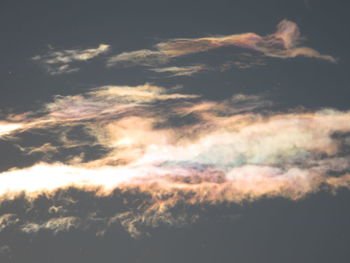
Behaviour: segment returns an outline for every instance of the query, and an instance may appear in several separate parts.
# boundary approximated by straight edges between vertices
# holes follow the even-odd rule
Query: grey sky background
[[[349,99],[350,67],[349,3],[345,1],[309,0],[282,1],[278,0],[157,1],[12,1],[2,0],[0,4],[0,89],[0,117],[31,111],[35,112],[58,96],[66,96],[86,93],[95,88],[108,85],[125,86],[137,86],[147,83],[177,92],[182,87],[178,93],[200,95],[205,100],[219,102],[238,94],[260,96],[274,104],[263,112],[316,111],[326,108],[348,111],[350,107]],[[84,223],[95,211],[112,218],[116,211],[126,209],[120,200],[134,200],[145,198],[139,193],[125,197],[118,192],[108,197],[95,197],[93,193],[74,189],[60,191],[53,199],[42,197],[31,203],[22,195],[12,200],[2,200],[0,204],[0,262],[160,262],[164,263],[179,262],[237,262],[242,263],[259,262],[303,262],[307,263],[338,262],[350,262],[350,213],[348,207],[350,196],[348,189],[341,189],[335,194],[327,190],[308,195],[295,202],[281,197],[263,198],[257,201],[238,204],[224,202],[217,205],[190,205],[185,209],[190,216],[199,214],[200,218],[195,223],[172,226],[161,223],[156,227],[145,226],[143,235],[133,238],[122,225],[110,220],[102,235],[98,219]],[[171,39],[213,37],[252,32],[260,36],[273,35],[279,22],[285,19],[295,22],[301,31],[302,45],[337,59],[336,63],[308,57],[282,58],[267,56],[256,50],[232,46],[177,57],[166,64],[158,64],[152,67],[122,64],[106,66],[108,59],[121,53],[147,49],[154,50],[154,45]],[[31,166],[44,158],[39,154],[24,154],[18,146],[35,148],[49,141],[56,146],[54,127],[44,131],[24,132],[17,141],[0,139],[0,171]],[[21,220],[26,217],[41,223],[50,218],[48,207],[66,207],[72,217],[80,217],[80,226],[63,224],[63,231],[48,226],[42,230],[26,232],[20,229],[20,222],[6,215],[15,215]],[[44,61],[51,58],[50,54],[67,50],[79,50],[98,49],[101,44],[110,45],[107,49],[86,59],[72,59],[68,68],[48,68]],[[94,160],[107,152],[103,145],[85,145],[52,153],[52,160],[61,161],[84,152],[86,161]],[[174,75],[179,72],[168,67],[199,66],[205,65],[203,69],[183,75]],[[90,137],[76,125],[69,135],[89,142]],[[160,103],[154,110],[161,112],[170,105]],[[182,207],[176,207],[170,213],[177,215],[184,212]],[[179,120],[169,118],[170,125],[178,125]],[[350,149],[344,149],[341,154],[346,157]],[[157,68],[169,68],[157,72]],[[348,134],[334,134],[341,137]],[[67,64],[59,62],[59,66]]]
[[[123,2],[105,1],[98,3],[91,1],[84,2],[74,1],[49,2],[45,1],[34,4],[3,1],[2,6],[1,26],[4,39],[1,44],[2,60],[1,78],[3,83],[2,104],[5,108],[12,107],[12,101],[16,100],[21,105],[31,108],[35,100],[45,102],[54,94],[73,94],[85,89],[90,85],[95,86],[113,83],[133,85],[151,81],[168,86],[190,82],[185,88],[209,95],[225,96],[234,92],[243,92],[255,93],[261,91],[276,89],[280,100],[290,103],[314,106],[327,106],[346,107],[347,87],[348,75],[346,70],[348,61],[347,46],[350,37],[344,32],[348,21],[346,16],[347,4],[340,1],[331,2],[325,1],[309,1],[308,9],[303,1],[267,1],[263,3],[255,1],[220,1],[216,3],[208,2],[195,3],[163,1],[143,3],[139,1],[127,3]],[[178,80],[170,79],[153,79],[141,69],[105,69],[98,60],[93,63],[88,61],[80,73],[53,78],[44,74],[43,70],[29,59],[35,55],[45,53],[51,46],[57,50],[96,47],[101,43],[111,44],[113,54],[150,47],[161,40],[179,37],[199,37],[209,35],[225,35],[248,32],[253,32],[264,35],[274,32],[277,23],[286,17],[298,24],[307,43],[314,48],[339,59],[338,65],[334,65],[303,58],[288,61],[271,59],[266,67],[249,70],[233,70],[223,73],[205,74],[189,79]],[[318,92],[317,100],[307,99]],[[224,56],[235,56],[224,52]],[[213,91],[213,85],[218,87]]]

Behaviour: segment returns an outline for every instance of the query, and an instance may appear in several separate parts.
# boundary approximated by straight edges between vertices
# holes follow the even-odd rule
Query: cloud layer
[[[7,116],[1,123],[1,139],[19,141],[24,134],[40,131],[41,135],[49,134],[51,139],[44,144],[20,147],[27,154],[39,154],[37,162],[32,166],[20,169],[15,167],[0,174],[0,193],[4,201],[25,193],[27,200],[35,200],[44,193],[49,199],[62,189],[76,188],[85,191],[92,191],[94,195],[102,197],[112,195],[117,190],[122,196],[144,196],[137,209],[132,208],[117,216],[124,219],[124,227],[137,236],[139,231],[137,226],[163,223],[174,224],[187,221],[186,212],[180,219],[170,212],[177,207],[228,202],[237,203],[255,200],[264,197],[282,197],[294,200],[302,198],[321,189],[335,190],[340,187],[349,187],[349,176],[348,135],[350,131],[350,113],[327,109],[316,112],[303,111],[295,112],[274,112],[269,109],[271,102],[257,96],[237,95],[222,101],[207,101],[197,95],[180,93],[178,89],[167,89],[149,84],[139,86],[104,86],[85,93],[72,96],[58,97],[44,106],[40,112]],[[84,223],[69,214],[40,223],[34,221],[22,231],[35,231],[39,229],[70,228]],[[86,149],[96,146],[104,149],[104,154],[96,154],[88,160],[84,157]],[[70,149],[77,149],[75,153],[62,160],[55,154]],[[197,217],[191,215],[189,221]]]

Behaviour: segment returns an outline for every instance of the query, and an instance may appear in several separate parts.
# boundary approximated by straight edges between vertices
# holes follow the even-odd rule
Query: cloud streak
[[[180,67],[176,66],[171,67],[155,68],[149,69],[152,71],[159,73],[166,73],[170,74],[170,77],[185,76],[190,76],[199,72],[207,69],[208,68],[204,65],[196,65],[192,66],[184,66]]]
[[[277,26],[277,32],[266,36],[261,36],[254,33],[247,33],[224,36],[196,38],[181,38],[171,39],[167,41],[156,44],[154,50],[145,49],[136,51],[126,52],[111,57],[108,61],[107,65],[112,66],[117,64],[132,65],[155,66],[164,64],[175,58],[183,56],[207,51],[224,47],[234,46],[259,52],[267,57],[272,57],[284,59],[301,56],[325,60],[329,62],[336,62],[335,58],[329,55],[322,54],[316,50],[311,48],[299,45],[302,39],[298,26],[293,22],[286,20],[282,20]]]

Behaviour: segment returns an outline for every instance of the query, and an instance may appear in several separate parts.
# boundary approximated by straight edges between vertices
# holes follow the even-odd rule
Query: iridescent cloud
[[[257,51],[268,57],[273,57],[285,59],[301,56],[325,60],[331,62],[336,62],[335,58],[329,55],[322,54],[316,50],[311,48],[299,45],[302,40],[298,26],[293,22],[286,20],[282,20],[277,26],[277,32],[266,36],[261,36],[254,33],[246,33],[223,36],[195,38],[181,38],[171,39],[167,41],[156,44],[154,50],[150,50],[146,49],[122,53],[111,57],[106,65],[111,66],[118,64],[153,66],[166,63],[177,57],[211,50],[223,47],[235,46],[243,48]]]
[[[41,195],[53,196],[58,191],[72,187],[93,192],[98,196],[107,196],[118,190],[122,193],[146,195],[139,209],[126,210],[127,217],[119,216],[124,218],[125,227],[137,232],[133,227],[141,222],[158,222],[166,219],[168,223],[179,219],[168,215],[169,211],[179,204],[195,205],[250,201],[263,197],[283,197],[295,200],[322,189],[335,190],[340,187],[349,187],[349,163],[347,135],[350,131],[350,113],[328,109],[315,112],[306,111],[292,112],[274,112],[268,109],[271,102],[257,96],[237,95],[222,101],[207,101],[196,95],[179,93],[179,89],[169,90],[149,84],[138,86],[104,86],[82,94],[55,98],[52,102],[45,105],[39,113],[29,113],[9,116],[1,122],[1,138],[5,140],[20,139],[24,132],[39,131],[55,136],[60,146],[52,146],[49,141],[42,145],[23,147],[27,154],[40,154],[46,157],[44,163],[42,157],[32,166],[20,169],[15,167],[0,174],[0,193],[3,200],[15,197],[24,192],[27,198],[34,199]],[[104,155],[96,155],[93,160],[84,161],[83,152],[64,161],[54,158],[51,154],[73,146],[98,145],[106,150]],[[69,142],[59,131],[63,129],[74,131],[77,126],[92,138],[84,142],[78,136]],[[70,217],[66,220],[52,221],[35,225],[46,229],[61,223],[65,226],[78,221]],[[23,226],[24,231],[31,230],[30,226]]]
[[[185,76],[190,76],[194,74],[204,70],[208,68],[204,65],[194,65],[192,66],[185,66],[179,67],[177,66],[169,67],[153,68],[149,70],[159,73],[166,73],[170,74],[170,77]]]

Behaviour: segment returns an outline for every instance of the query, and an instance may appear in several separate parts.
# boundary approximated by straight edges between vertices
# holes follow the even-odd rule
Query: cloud
[[[17,130],[21,128],[22,126],[22,124],[18,123],[14,123],[6,121],[0,121],[0,138],[5,136],[9,134],[15,130]]]
[[[77,67],[74,68],[67,64],[60,65],[58,64],[47,64],[46,66],[47,72],[51,75],[56,75],[67,74],[75,72],[78,72],[80,69]]]
[[[155,50],[142,50],[122,53],[111,57],[108,61],[108,66],[112,66],[118,64],[122,64],[152,66],[166,63],[172,59],[178,57],[207,51],[223,47],[235,46],[259,52],[265,56],[286,59],[301,56],[325,60],[331,62],[336,62],[335,58],[329,55],[325,55],[311,48],[298,45],[302,40],[298,26],[293,22],[286,20],[282,20],[277,26],[277,32],[266,36],[260,36],[254,33],[246,33],[214,37],[192,38],[181,38],[171,39],[167,41],[155,44]]]
[[[30,234],[45,230],[49,230],[56,234],[60,232],[66,232],[72,229],[73,228],[78,228],[79,226],[80,220],[79,218],[70,216],[71,217],[66,217],[52,218],[45,222],[41,224],[31,223],[27,223],[23,225],[22,224],[21,230],[26,233]]]
[[[50,50],[47,54],[41,55],[32,56],[32,60],[37,61],[44,65],[50,75],[54,75],[65,74],[79,71],[79,68],[71,65],[72,63],[89,60],[109,51],[111,46],[104,44],[100,44],[97,48],[81,49],[72,49],[57,51]]]
[[[159,73],[170,73],[171,78],[172,77],[181,76],[190,76],[194,74],[207,69],[208,68],[204,65],[196,65],[192,66],[186,66],[178,67],[178,66],[159,68],[153,68],[149,70]]]
[[[7,230],[12,227],[18,224],[19,220],[15,214],[10,214],[4,214],[0,216],[0,233]]]
[[[243,53],[235,56],[232,60],[225,62],[221,65],[219,67],[220,71],[226,71],[232,68],[245,69],[264,66],[266,65],[266,63],[263,57],[264,56],[257,56],[255,53],[254,55],[249,53]]]
[[[72,187],[83,193],[89,193],[97,199],[112,196],[117,192],[120,199],[127,203],[117,214],[99,217],[91,212],[89,220],[85,221],[73,213],[73,201],[58,202],[48,201],[50,218],[42,222],[32,219],[21,223],[22,231],[29,233],[41,231],[68,231],[74,227],[92,227],[98,221],[104,226],[96,232],[103,233],[108,226],[117,222],[135,236],[143,233],[141,229],[166,224],[183,224],[194,221],[198,215],[183,209],[179,211],[179,207],[186,206],[214,205],[227,202],[238,203],[255,200],[265,197],[281,197],[296,200],[323,189],[335,190],[341,187],[349,187],[349,161],[347,136],[338,136],[350,132],[350,112],[327,109],[315,112],[301,111],[273,112],[270,107],[271,103],[262,97],[240,94],[221,101],[209,101],[192,94],[183,94],[176,90],[147,84],[138,86],[103,86],[84,93],[71,96],[56,96],[52,102],[44,105],[38,113],[27,113],[9,116],[2,121],[6,135],[1,138],[10,141],[14,138],[25,138],[24,134],[39,132],[45,139],[45,133],[50,135],[50,142],[30,146],[26,152],[47,154],[44,162],[41,157],[31,166],[24,168],[13,168],[0,174],[0,193],[2,200],[16,199],[23,194],[32,203],[43,195],[49,200],[53,200],[58,192],[69,192]],[[105,150],[104,154],[95,154],[93,159],[85,160],[80,156],[89,148],[84,148],[64,160],[55,157],[57,153],[67,148],[71,148],[73,144],[77,147],[92,147],[97,145]],[[61,135],[61,129],[75,133],[77,128],[81,129],[78,136],[69,140]],[[4,226],[17,220],[15,216],[9,215],[0,220]],[[133,200],[142,200],[132,206]],[[51,146],[58,144],[60,149]]]
[[[129,52],[124,52],[108,59],[107,66],[113,66],[116,64],[122,63],[125,65],[134,65],[151,66],[159,64],[164,64],[168,62],[169,59],[170,58],[161,52],[144,49],[145,50],[141,50]]]
[[[17,133],[33,129],[40,128],[50,127],[60,124],[62,129],[64,122],[68,128],[77,124],[81,121],[92,120],[101,120],[114,119],[128,114],[135,111],[144,111],[141,107],[149,107],[153,104],[161,102],[168,102],[182,100],[189,100],[199,98],[199,95],[191,94],[185,94],[170,92],[164,88],[146,83],[146,84],[133,87],[129,86],[118,86],[108,85],[97,88],[83,94],[68,96],[55,96],[53,102],[46,104],[42,110],[37,113],[30,112],[22,114],[12,115],[6,116],[5,120],[0,121],[0,137],[8,137]]]
[[[16,209],[16,214],[8,213],[0,217],[1,228],[0,229],[0,237],[6,237],[6,235],[16,232],[18,236],[22,234],[32,236],[48,233],[54,235],[60,235],[74,231],[88,231],[94,235],[101,237],[105,236],[112,228],[127,233],[135,238],[143,236],[147,230],[161,226],[178,225],[185,225],[198,220],[197,214],[186,210],[177,212],[169,210],[164,214],[156,213],[152,214],[150,210],[148,212],[150,197],[148,194],[137,190],[121,192],[117,190],[112,192],[107,196],[99,196],[97,190],[80,190],[71,188],[58,190],[48,194],[43,193],[33,198],[27,196],[30,201],[17,197],[6,200],[6,205],[1,206],[2,211],[13,210],[18,203],[22,205]],[[81,209],[82,204],[86,205],[86,209]],[[147,218],[143,215],[147,212]],[[51,207],[58,207],[55,210]],[[115,205],[110,206],[111,203]]]

